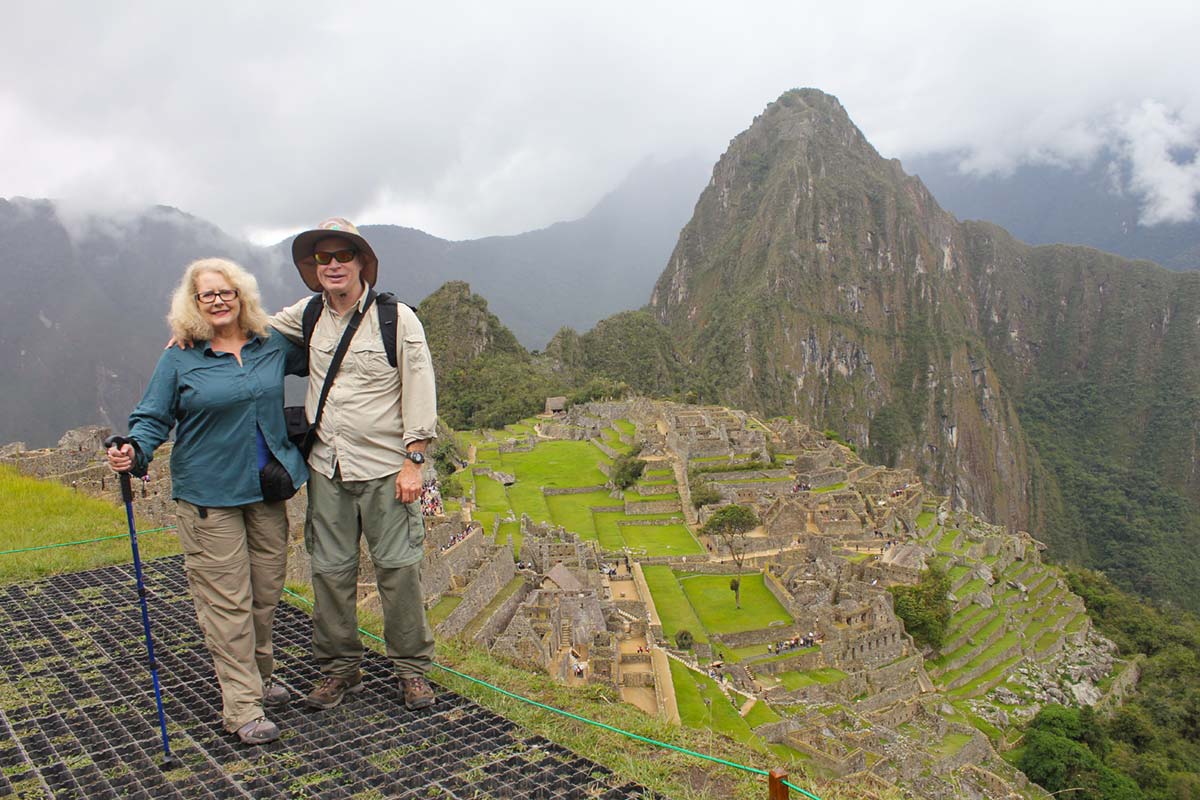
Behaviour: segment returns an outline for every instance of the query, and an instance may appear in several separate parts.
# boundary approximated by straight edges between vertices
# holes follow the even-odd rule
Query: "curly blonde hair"
[[[182,279],[174,292],[167,321],[175,338],[182,341],[209,341],[214,334],[214,329],[201,313],[194,297],[196,293],[196,278],[203,273],[217,273],[223,276],[238,293],[240,304],[238,323],[241,330],[247,335],[266,336],[268,327],[268,317],[262,307],[257,281],[249,272],[235,262],[221,258],[207,258],[192,262],[186,269]]]

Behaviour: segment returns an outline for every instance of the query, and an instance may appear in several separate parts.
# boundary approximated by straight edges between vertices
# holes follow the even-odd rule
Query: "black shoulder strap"
[[[332,359],[322,388],[312,425],[311,430],[316,431],[320,421],[325,403],[333,382],[362,318],[363,314],[368,310],[375,297],[373,290],[368,290],[368,295],[362,310],[356,310],[350,319]]]
[[[394,369],[397,365],[397,320],[398,316],[397,305],[397,300],[394,294],[389,292],[382,292],[377,295],[376,300],[378,320],[381,336],[389,364]]]
[[[323,310],[323,298],[322,293],[316,293],[310,299],[304,310],[302,317],[302,332],[303,346],[307,361],[309,349],[315,326]],[[308,376],[307,367],[303,375]]]

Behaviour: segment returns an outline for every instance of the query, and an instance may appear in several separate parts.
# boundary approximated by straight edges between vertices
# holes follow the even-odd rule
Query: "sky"
[[[1025,162],[1084,166],[1106,151],[1125,161],[1146,224],[1197,219],[1200,190],[1200,4],[1193,2],[858,2],[503,2],[205,2],[60,2],[12,3],[0,61],[0,197],[51,197],[82,213],[121,213],[154,204],[172,205],[259,243],[275,242],[328,216],[414,227],[451,240],[516,233],[581,216],[643,161],[698,157],[712,163],[767,104],[792,87],[815,87],[837,96],[870,141],[886,158],[951,153],[964,172],[1001,174]]]

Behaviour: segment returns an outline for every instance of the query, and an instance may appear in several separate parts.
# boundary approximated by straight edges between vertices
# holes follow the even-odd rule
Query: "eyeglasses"
[[[313,253],[317,264],[324,265],[329,264],[331,260],[335,259],[340,263],[347,263],[354,259],[358,252],[356,249],[344,249],[330,252],[324,251],[317,251]]]
[[[218,297],[222,302],[229,303],[240,295],[238,289],[225,289],[217,291],[207,291],[200,293],[194,295],[194,299],[200,304],[209,305],[215,303]]]

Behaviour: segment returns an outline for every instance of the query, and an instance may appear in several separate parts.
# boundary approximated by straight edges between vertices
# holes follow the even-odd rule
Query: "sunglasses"
[[[331,252],[319,251],[314,251],[314,257],[317,264],[324,265],[329,264],[331,260],[335,260],[340,263],[346,263],[351,261],[357,255],[358,251],[354,249],[343,249]]]

